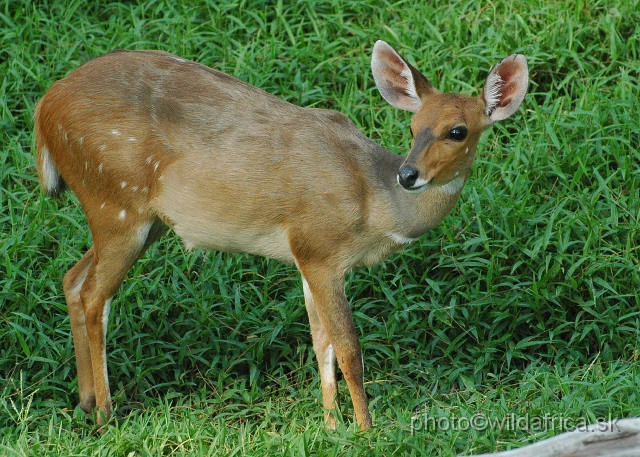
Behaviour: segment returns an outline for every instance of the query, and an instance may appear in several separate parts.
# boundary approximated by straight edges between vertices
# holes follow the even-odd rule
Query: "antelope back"
[[[166,53],[146,51],[117,51],[92,60],[54,84],[38,105],[35,116],[39,174],[43,188],[52,195],[60,192],[64,181],[79,197],[96,241],[136,224],[144,230],[156,216],[177,232],[188,247],[250,252],[294,263],[291,247],[292,227],[306,236],[323,220],[324,232],[313,241],[300,241],[308,251],[331,252],[333,241],[350,239],[346,232],[362,217],[372,188],[382,183],[371,184],[376,154],[390,154],[361,134],[345,116],[332,111],[300,108],[225,74]]]

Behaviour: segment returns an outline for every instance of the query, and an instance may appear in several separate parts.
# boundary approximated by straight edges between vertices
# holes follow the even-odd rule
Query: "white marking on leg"
[[[69,294],[73,295],[77,295],[79,294],[81,290],[85,280],[88,274],[89,268],[85,268],[79,276],[78,276],[76,281],[68,292]],[[84,318],[84,313],[82,313],[82,314]]]
[[[105,304],[103,310],[102,324],[103,326],[103,349],[106,348],[106,340],[107,334],[108,320],[110,312],[111,303],[113,296],[105,301]],[[108,386],[108,379],[107,364],[106,355],[105,353],[104,362],[104,371],[105,379],[104,381],[106,386]]]
[[[336,386],[335,379],[335,366],[336,358],[334,350],[331,344],[325,350],[323,365],[323,370],[327,384],[332,388]]]
[[[126,216],[126,210],[123,209],[119,214],[119,219],[124,220]]]
[[[103,326],[103,336],[106,340],[107,331],[108,319],[110,311],[111,303],[113,296],[105,301],[105,304],[103,310],[102,322]]]
[[[330,388],[335,388],[336,384],[336,368],[335,366],[336,358],[334,350],[331,344],[329,344],[324,351],[324,355],[318,354],[317,355],[321,371],[321,378]],[[305,277],[301,275],[302,279],[304,296],[307,303],[313,303],[313,297],[308,283]]]
[[[306,277],[302,276],[303,290],[304,295],[305,299],[311,302],[312,300],[312,296],[308,283],[305,278]]]

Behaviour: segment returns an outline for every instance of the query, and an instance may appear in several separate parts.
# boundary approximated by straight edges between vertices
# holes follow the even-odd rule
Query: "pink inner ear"
[[[385,63],[389,70],[399,74],[403,71],[405,66],[403,61],[393,52],[389,51],[383,51]]]
[[[497,73],[499,74],[503,81],[509,81],[513,79],[515,74],[517,73],[518,69],[516,65],[512,63],[505,63],[507,64],[503,64],[498,70]]]
[[[498,106],[501,108],[503,108],[508,105],[511,102],[512,98],[511,96],[506,96],[502,98]]]
[[[508,57],[498,64],[490,74],[485,85],[484,95],[487,106],[486,112],[489,117],[491,123],[505,119],[510,116],[517,110],[525,96],[527,90],[528,80],[528,71],[526,59],[520,55],[513,55]]]
[[[521,72],[519,65],[514,62],[504,62],[497,70],[498,75],[499,75],[503,82],[502,92],[507,87],[511,86],[513,92],[514,88],[513,87]]]
[[[413,112],[417,112],[421,106],[421,101],[415,90],[415,84],[411,70],[400,56],[386,43],[379,41],[374,47],[374,52],[372,58],[372,69],[374,78],[377,86],[383,98],[393,106],[400,109]]]
[[[513,82],[509,82],[501,87],[501,99],[499,103],[499,107],[505,107],[510,103],[512,96],[519,87]]]
[[[388,84],[396,90],[403,92],[407,84],[407,80],[403,77],[401,75],[405,68],[404,62],[392,51],[384,51],[382,54],[384,65],[380,70],[381,75]]]

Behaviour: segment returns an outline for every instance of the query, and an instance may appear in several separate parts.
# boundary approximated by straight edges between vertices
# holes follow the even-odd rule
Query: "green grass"
[[[351,0],[280,2],[149,1],[112,3],[56,0],[32,2],[2,0],[0,4],[0,335],[0,455],[141,455],[456,455],[503,450],[550,437],[579,422],[640,415],[640,149],[640,2],[497,1],[373,2]],[[492,64],[512,52],[524,53],[530,61],[531,85],[521,111],[483,136],[475,169],[455,209],[440,227],[378,267],[350,273],[347,288],[364,350],[367,386],[375,428],[367,433],[357,433],[344,381],[340,381],[343,417],[338,431],[323,430],[319,383],[298,276],[294,268],[252,256],[185,251],[173,234],[166,235],[132,269],[112,305],[107,342],[111,385],[118,422],[100,436],[79,408],[72,340],[61,285],[63,274],[91,244],[82,211],[70,192],[59,201],[45,198],[37,187],[32,146],[33,106],[52,84],[86,60],[116,48],[159,48],[213,66],[300,105],[336,109],[348,115],[365,133],[393,151],[407,151],[409,116],[388,106],[377,93],[368,67],[371,49],[376,39],[386,39],[443,90],[477,94]],[[550,417],[545,427],[438,427],[418,426],[425,417],[461,423],[479,414],[491,419]]]

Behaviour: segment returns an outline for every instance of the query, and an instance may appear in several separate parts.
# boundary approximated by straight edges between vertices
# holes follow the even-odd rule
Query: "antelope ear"
[[[502,120],[512,115],[519,107],[525,96],[528,85],[528,67],[526,58],[522,55],[518,55],[514,54],[504,59],[492,69],[488,77],[483,90],[482,97],[486,105],[485,112],[491,123]]]
[[[413,112],[419,111],[422,106],[421,97],[432,91],[433,87],[424,75],[409,64],[389,45],[382,40],[376,42],[373,49],[371,65],[373,76],[379,91],[384,99],[393,106],[400,109]]]

